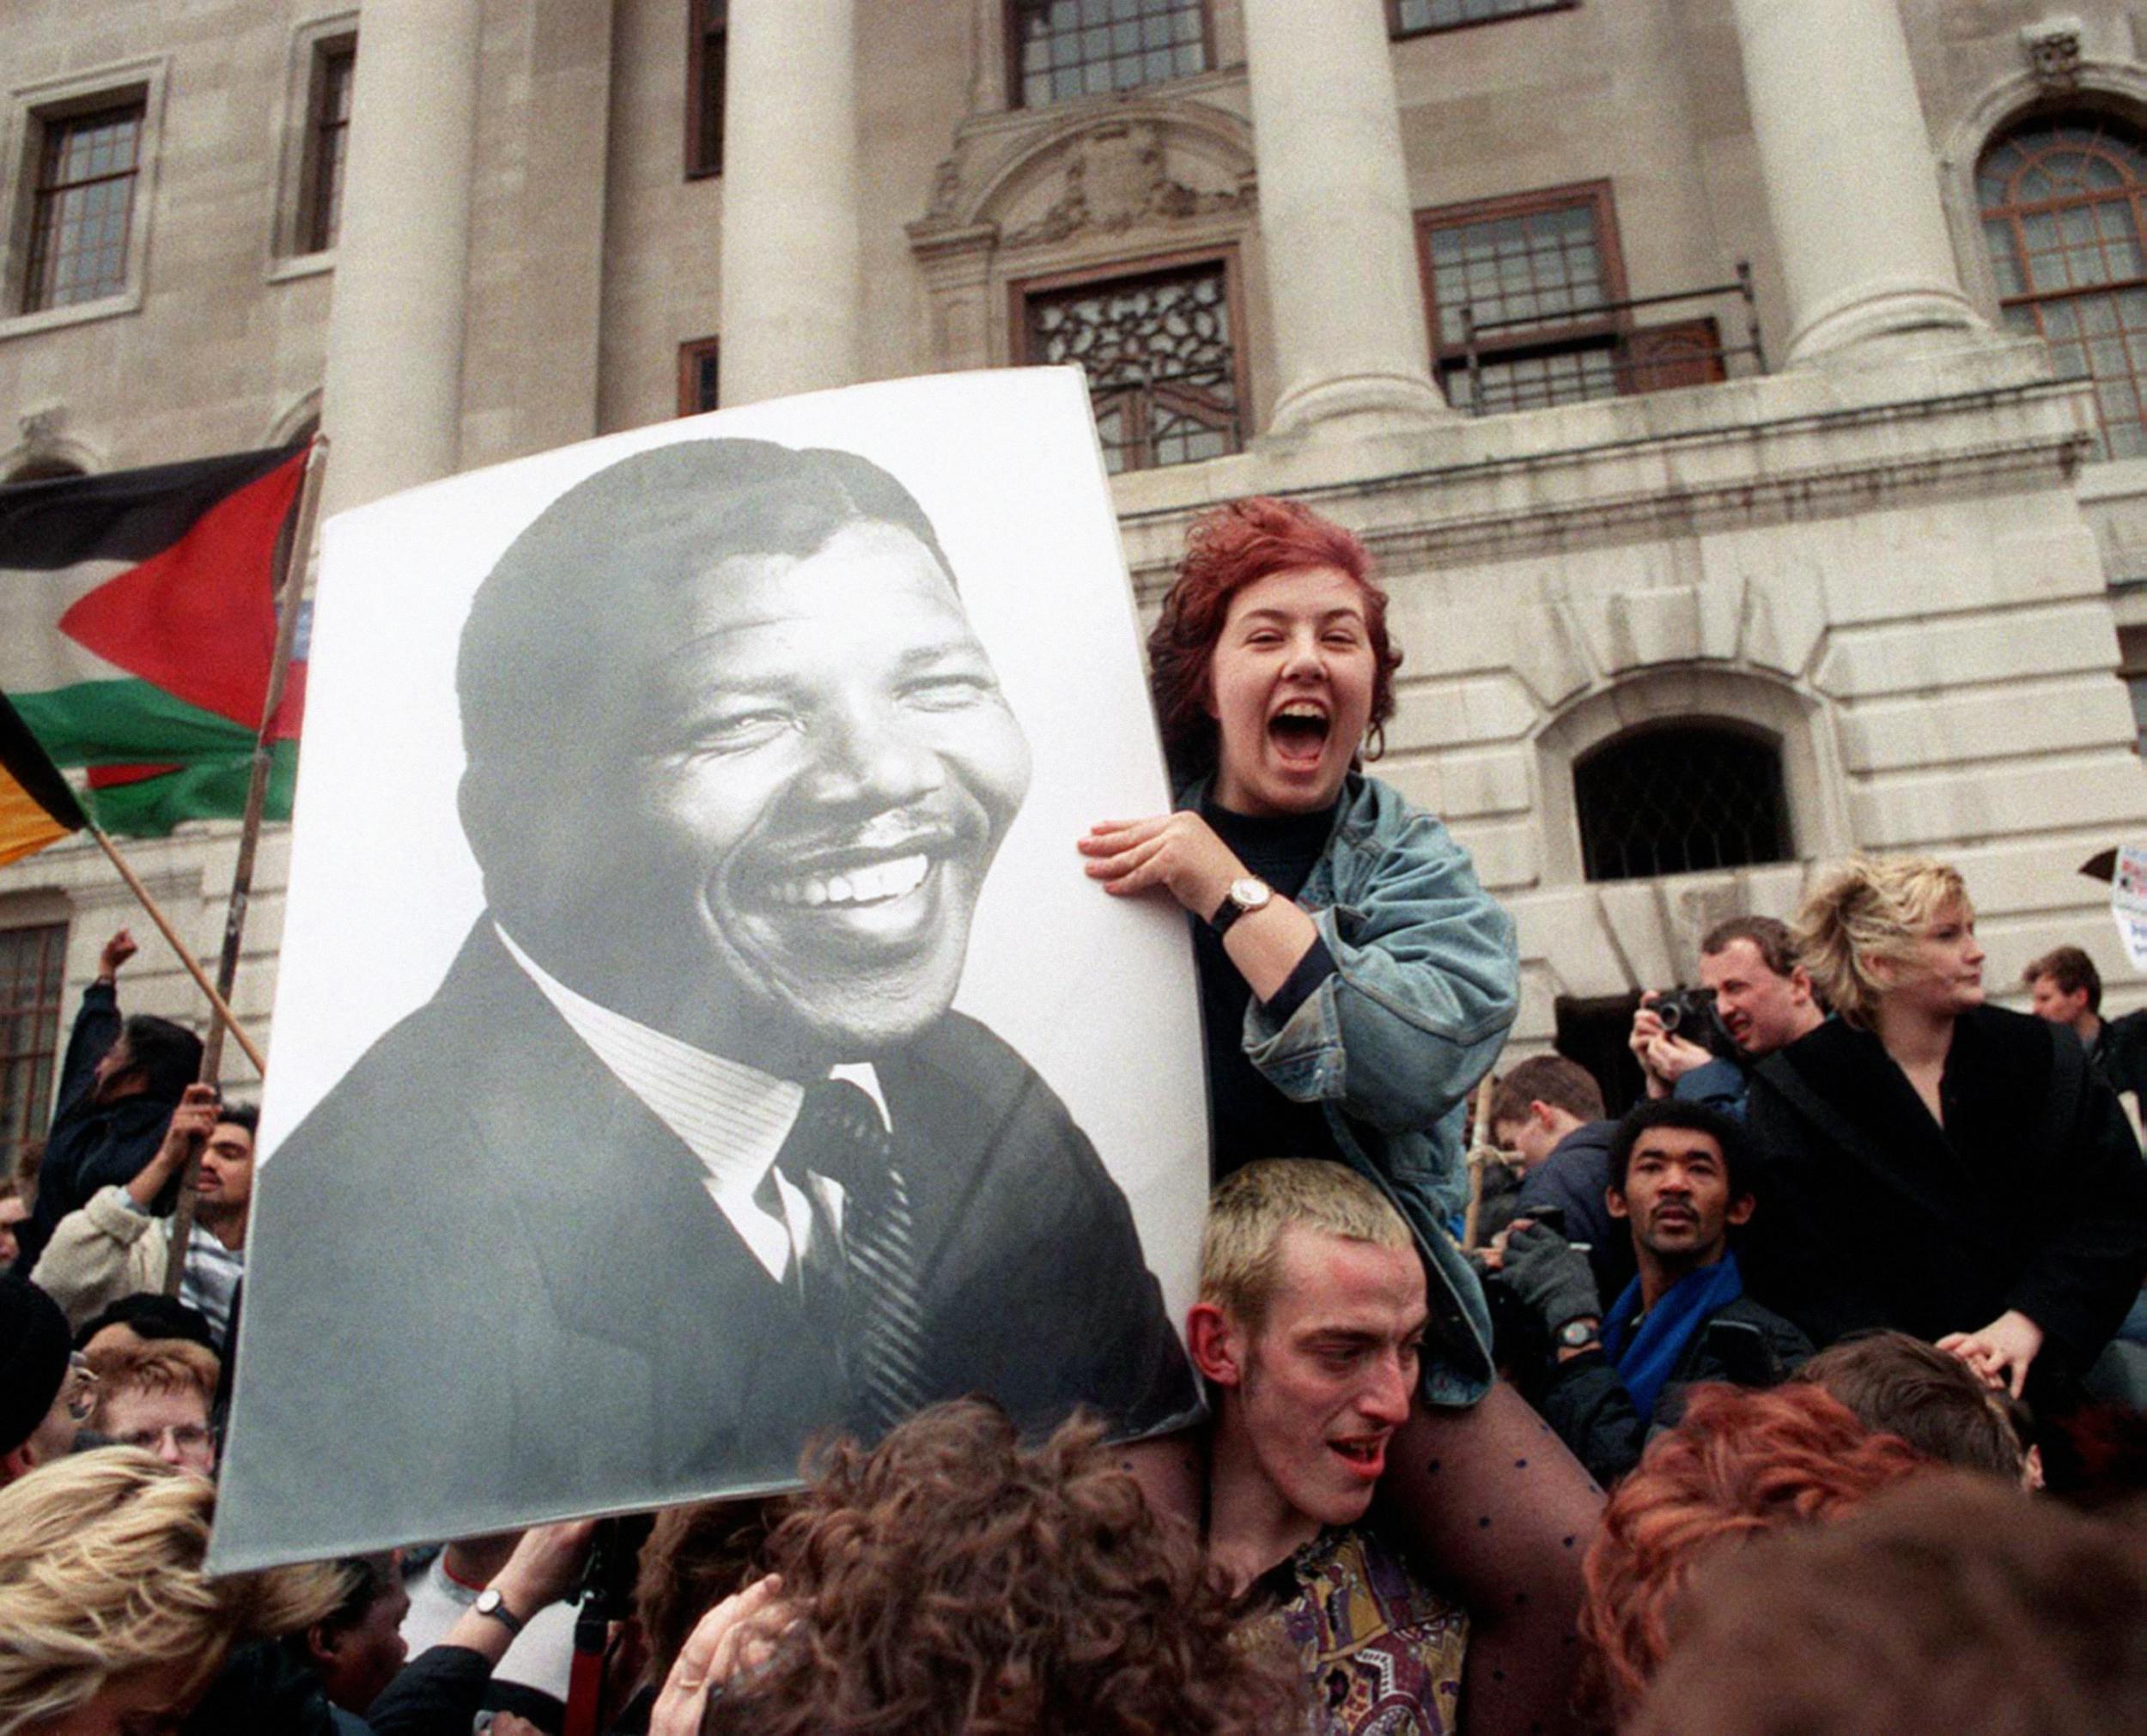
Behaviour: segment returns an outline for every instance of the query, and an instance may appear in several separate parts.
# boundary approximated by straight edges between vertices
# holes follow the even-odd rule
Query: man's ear
[[[1623,1220],[1629,1218],[1629,1211],[1625,1195],[1620,1188],[1611,1185],[1605,1189],[1605,1205],[1609,1216],[1614,1219]]]
[[[305,1630],[304,1640],[308,1659],[317,1666],[331,1665],[337,1661],[341,1648],[342,1634],[324,1622],[316,1622]]]
[[[1792,1001],[1800,1004],[1812,1003],[1816,998],[1809,970],[1802,964],[1793,966],[1789,976]]]
[[[1235,1387],[1244,1384],[1245,1357],[1244,1338],[1236,1320],[1222,1308],[1205,1302],[1195,1303],[1187,1318],[1187,1341],[1193,1363],[1202,1376],[1220,1387]]]
[[[26,1441],[0,1456],[0,1486],[3,1486],[26,1475],[39,1465],[38,1456],[29,1442]]]
[[[1528,1113],[1531,1120],[1540,1127],[1547,1132],[1554,1130],[1556,1112],[1553,1106],[1541,1100],[1532,1100],[1528,1106]]]
[[[1730,1226],[1742,1226],[1752,1217],[1755,1203],[1755,1196],[1749,1192],[1732,1198],[1725,1213],[1725,1223]]]

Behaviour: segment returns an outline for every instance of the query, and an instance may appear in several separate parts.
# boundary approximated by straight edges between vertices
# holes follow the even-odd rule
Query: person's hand
[[[2017,1310],[2009,1310],[1979,1332],[1950,1333],[1937,1340],[1937,1347],[1957,1356],[1990,1387],[2008,1390],[2016,1399],[2021,1395],[2028,1372],[2043,1344],[2045,1333],[2036,1323]]]
[[[177,1173],[213,1131],[221,1113],[219,1093],[215,1086],[198,1082],[186,1086],[179,1106],[173,1111],[160,1144],[148,1162],[126,1186],[131,1197],[146,1211],[172,1176]]]
[[[1243,864],[1197,813],[1183,810],[1129,822],[1107,822],[1092,828],[1077,846],[1086,858],[1086,872],[1113,895],[1132,895],[1165,887],[1183,908],[1203,921],[1213,916],[1233,882],[1247,874]]]
[[[577,1582],[586,1563],[598,1521],[585,1520],[533,1527],[526,1531],[492,1583],[511,1611],[526,1623],[539,1611],[561,1599]]]
[[[1541,1316],[1551,1332],[1578,1319],[1600,1319],[1603,1311],[1592,1269],[1586,1257],[1548,1225],[1519,1218],[1506,1234],[1502,1266],[1505,1280],[1512,1292]]]
[[[137,953],[138,948],[129,930],[123,926],[109,938],[100,951],[97,975],[99,981],[114,985],[119,969]]]
[[[1677,1077],[1716,1059],[1706,1047],[1667,1032],[1654,1008],[1659,996],[1654,992],[1645,992],[1635,1013],[1627,1044],[1644,1071],[1647,1096],[1657,1099],[1668,1096]]]
[[[793,1610],[781,1599],[781,1576],[769,1575],[715,1605],[700,1618],[681,1650],[653,1708],[648,1727],[649,1736],[699,1736],[713,1686],[726,1683],[739,1672],[760,1666],[771,1655],[775,1642],[795,1618]]]

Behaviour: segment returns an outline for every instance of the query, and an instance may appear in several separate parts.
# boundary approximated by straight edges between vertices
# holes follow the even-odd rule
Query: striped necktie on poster
[[[809,1087],[783,1154],[787,1174],[794,1156],[844,1188],[842,1243],[853,1299],[850,1354],[855,1421],[873,1439],[927,1404],[926,1335],[911,1209],[905,1180],[893,1159],[892,1141],[871,1097],[848,1081],[829,1079]]]

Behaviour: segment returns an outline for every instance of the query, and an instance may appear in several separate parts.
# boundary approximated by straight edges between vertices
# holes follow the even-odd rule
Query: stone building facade
[[[2131,681],[2147,671],[2147,6],[2034,0],[727,0],[14,1],[0,27],[7,106],[0,197],[0,476],[115,469],[267,444],[325,418],[331,506],[693,409],[864,379],[1072,357],[1089,365],[1137,590],[1151,606],[1200,507],[1252,490],[1297,495],[1364,532],[1387,573],[1408,663],[1382,774],[1446,816],[1521,923],[1526,991],[1517,1041],[1601,1043],[1633,992],[1688,977],[1696,934],[1736,911],[1788,912],[1814,864],[1854,847],[1939,853],[1967,871],[1998,984],[2046,945],[2077,938],[2138,999],[2082,859],[2147,829]],[[129,901],[94,853],[64,847],[0,873],[0,934],[18,1004],[64,1011]],[[133,851],[154,887],[213,952],[234,842],[201,827]],[[283,852],[271,841],[236,1000],[267,1023]],[[98,122],[132,131],[125,197],[76,187],[64,149]],[[192,1015],[191,990],[148,947],[129,1005]],[[65,198],[125,209],[119,234],[58,230]]]

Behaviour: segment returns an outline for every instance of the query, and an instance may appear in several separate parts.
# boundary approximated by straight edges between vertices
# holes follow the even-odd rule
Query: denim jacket
[[[1333,835],[1298,898],[1312,919],[1336,968],[1280,1022],[1255,999],[1248,1005],[1244,1039],[1247,1058],[1287,1098],[1321,1103],[1338,1147],[1350,1165],[1380,1186],[1414,1229],[1428,1265],[1432,1332],[1422,1367],[1425,1397],[1434,1404],[1471,1405],[1489,1388],[1491,1326],[1479,1282],[1443,1224],[1466,1199],[1461,1138],[1466,1096],[1493,1063],[1517,1010],[1518,962],[1513,920],[1480,887],[1467,854],[1438,821],[1376,779],[1353,774],[1342,792]],[[1192,788],[1180,804],[1197,807],[1206,785]]]

